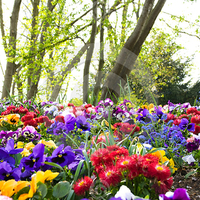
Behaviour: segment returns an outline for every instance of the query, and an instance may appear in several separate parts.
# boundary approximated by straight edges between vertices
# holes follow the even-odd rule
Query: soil
[[[191,175],[190,175],[186,180],[185,175],[194,170],[187,168],[183,168],[185,169],[178,170],[174,176],[174,182],[172,187],[172,191],[173,191],[177,188],[183,188],[187,189],[187,191],[189,195],[191,200],[200,200],[200,175],[195,174]]]

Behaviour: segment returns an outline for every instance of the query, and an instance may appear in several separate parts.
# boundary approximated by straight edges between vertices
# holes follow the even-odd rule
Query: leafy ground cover
[[[192,107],[189,103],[179,104],[174,104],[169,101],[167,105],[161,106],[151,104],[139,107],[126,100],[115,106],[109,98],[104,101],[100,101],[96,107],[86,104],[77,107],[70,103],[66,105],[61,105],[55,102],[37,102],[29,101],[23,102],[11,101],[2,101],[0,105],[1,116],[0,121],[0,138],[1,142],[0,153],[0,192],[2,200],[6,196],[13,199],[64,199],[68,200],[91,199],[119,200],[128,199],[177,199],[198,199],[199,170],[200,120],[200,109],[198,105]]]

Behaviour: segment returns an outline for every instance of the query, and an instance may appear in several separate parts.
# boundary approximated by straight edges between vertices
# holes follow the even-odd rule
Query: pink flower
[[[0,200],[14,200],[12,198],[5,196],[1,196],[0,194]]]
[[[196,138],[193,137],[191,137],[187,139],[188,144],[190,141],[191,143],[195,141],[193,140]]]

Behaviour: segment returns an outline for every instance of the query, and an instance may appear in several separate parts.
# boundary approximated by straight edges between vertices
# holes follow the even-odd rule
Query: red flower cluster
[[[83,178],[82,178],[75,182],[74,186],[74,190],[75,194],[76,194],[80,196],[86,195],[85,194],[86,191],[89,191],[90,188],[93,182],[93,181],[90,177],[86,176]]]
[[[132,136],[135,132],[139,132],[140,131],[140,127],[136,126],[135,124],[123,123],[115,123],[113,126],[118,129],[121,133],[126,135],[127,134],[133,133],[132,134]]]
[[[34,112],[27,112],[26,115],[24,115],[21,119],[22,122],[24,122],[24,126],[31,125],[29,126],[37,127],[38,125],[38,123],[45,123],[45,126],[48,127],[54,122],[52,121],[46,116],[41,116],[37,118],[37,114]]]
[[[23,107],[24,106],[16,107],[13,105],[10,106],[9,105],[5,111],[0,114],[3,115],[7,115],[13,113],[26,114],[28,111],[28,109]]]
[[[122,177],[128,178],[130,181],[139,175],[142,175],[147,178],[151,179],[153,183],[162,182],[166,187],[168,191],[172,185],[171,181],[172,179],[170,178],[171,174],[169,167],[159,164],[159,158],[152,154],[147,154],[143,156],[135,154],[130,156],[127,149],[113,145],[115,146],[110,146],[106,148],[99,149],[92,154],[91,157],[92,164],[95,168],[95,170],[99,177],[101,181],[106,187],[113,186],[117,185],[122,179]],[[165,189],[159,189],[162,191]]]

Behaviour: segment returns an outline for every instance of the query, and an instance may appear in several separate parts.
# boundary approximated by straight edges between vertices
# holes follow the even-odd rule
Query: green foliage
[[[173,102],[184,102],[185,100],[182,96],[176,95],[188,88],[189,83],[182,83],[185,78],[188,74],[188,70],[191,65],[191,59],[187,58],[182,62],[182,57],[177,54],[183,48],[174,42],[175,38],[170,35],[165,33],[158,29],[153,29],[151,34],[151,38],[143,45],[141,53],[140,53],[137,65],[134,68],[129,78],[129,82],[132,89],[135,95],[142,101],[147,100],[145,101],[153,103],[153,100],[151,96],[148,91],[149,89],[153,94],[153,95],[159,104],[165,104],[169,99]]]

